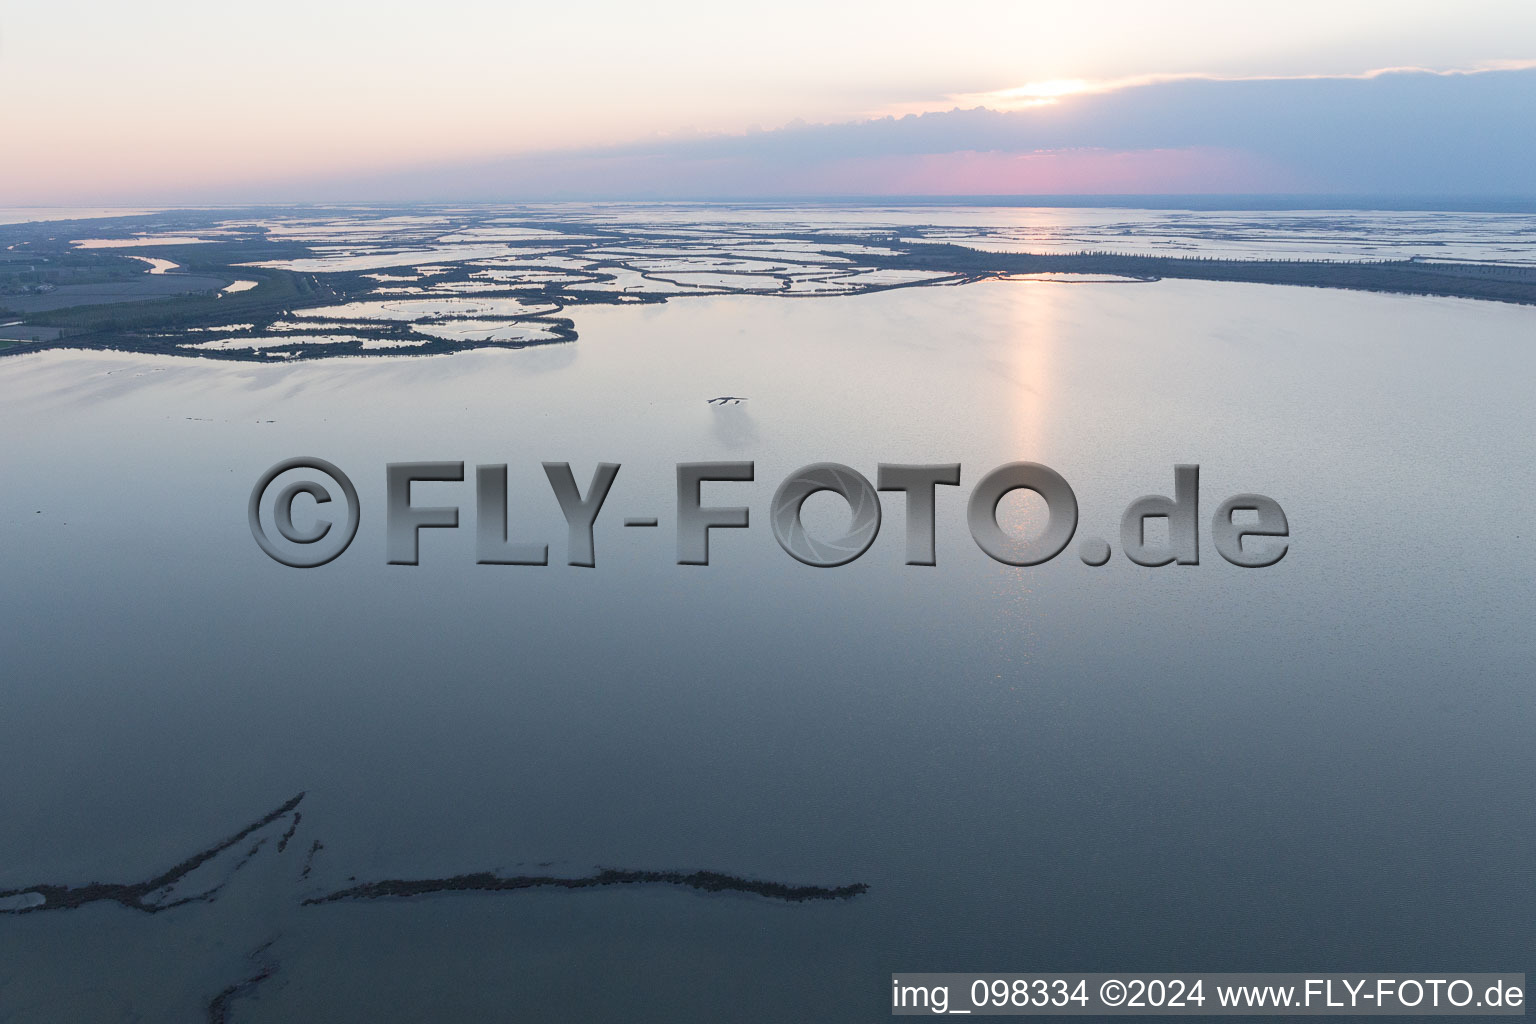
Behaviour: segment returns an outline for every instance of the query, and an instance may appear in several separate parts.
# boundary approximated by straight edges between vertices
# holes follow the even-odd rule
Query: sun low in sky
[[[993,0],[941,4],[808,0],[752,5],[711,2],[540,4],[447,0],[429,5],[359,0],[275,0],[257,7],[174,0],[58,0],[0,6],[0,126],[10,144],[0,166],[0,203],[260,201],[369,191],[378,177],[419,172],[416,188],[444,169],[523,159],[548,167],[564,153],[579,156],[591,191],[605,191],[593,154],[617,152],[610,190],[617,196],[633,181],[632,148],[762,136],[802,140],[805,125],[852,126],[883,117],[976,108],[1059,118],[1097,96],[1189,83],[1365,81],[1387,69],[1488,73],[1526,66],[1536,54],[1536,5],[1520,0],[1445,2],[1300,0],[1284,5],[1183,2],[1022,3]],[[1069,185],[1077,172],[1119,188],[1137,181],[1124,153],[1158,154],[1146,166],[1196,166],[1190,185],[1262,183],[1308,188],[1307,172],[1219,142],[1191,144],[1174,131],[1166,138],[992,149],[958,138],[947,152],[929,140],[879,187],[945,188],[944,152],[965,154],[974,185]],[[832,153],[818,174],[789,173],[782,192],[859,184],[858,153]],[[720,178],[719,195],[775,184],[761,167],[756,176]],[[1014,168],[975,173],[987,153],[1007,153]],[[1022,171],[1059,151],[1066,162],[1043,176]],[[1089,159],[1089,151],[1119,156],[1121,177]],[[508,193],[537,182],[526,173],[508,178]],[[480,175],[472,188],[498,192],[496,176]]]

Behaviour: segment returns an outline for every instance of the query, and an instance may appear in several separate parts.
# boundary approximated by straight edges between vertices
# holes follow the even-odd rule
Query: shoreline
[[[133,218],[92,225],[98,236],[128,235],[142,252],[120,253],[106,245],[82,251],[69,225],[0,231],[12,289],[29,293],[0,299],[23,322],[0,330],[0,338],[24,343],[0,347],[0,357],[62,347],[265,362],[383,354],[404,356],[569,343],[580,337],[572,312],[581,307],[661,303],[701,296],[743,295],[801,299],[839,297],[905,288],[958,286],[988,280],[1031,280],[1044,283],[1142,283],[1182,280],[1299,286],[1536,305],[1536,264],[1493,262],[1520,239],[1446,258],[1266,258],[1128,253],[1097,249],[1089,236],[1072,252],[1001,251],[962,244],[934,225],[816,226],[792,220],[765,226],[685,220],[610,220],[577,209],[556,217],[526,212],[511,220],[490,208],[413,218],[406,225],[374,225],[367,241],[336,248],[358,225],[330,225],[317,232],[278,216],[242,226],[240,232],[186,244],[195,234],[234,230],[204,215],[157,220],[159,243]]]

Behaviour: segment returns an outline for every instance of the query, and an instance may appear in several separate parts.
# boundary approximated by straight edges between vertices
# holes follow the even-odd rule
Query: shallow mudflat
[[[1536,217],[1523,214],[1420,214],[1325,211],[1261,212],[794,207],[712,205],[607,207],[566,205],[326,212],[274,209],[257,216],[195,210],[65,224],[0,226],[7,262],[27,267],[0,302],[47,335],[48,345],[257,360],[325,358],[392,350],[431,355],[474,348],[568,343],[579,339],[586,310],[621,304],[674,302],[727,293],[807,300],[904,288],[964,285],[1000,278],[1052,285],[1170,278],[1321,287],[1536,303],[1536,263],[1528,251]],[[250,322],[260,345],[206,334],[229,321]],[[318,321],[361,323],[344,337]],[[496,321],[500,326],[453,325],[454,320]]]

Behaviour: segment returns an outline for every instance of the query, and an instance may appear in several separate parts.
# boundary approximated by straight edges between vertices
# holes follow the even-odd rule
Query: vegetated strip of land
[[[923,269],[985,277],[1003,274],[1065,273],[1114,275],[1150,279],[1181,279],[1322,287],[1381,292],[1468,298],[1536,305],[1536,267],[1467,263],[1438,263],[1412,260],[1390,261],[1275,260],[1153,256],[1092,252],[1063,254],[999,253],[946,244],[904,243],[907,252],[897,256],[855,257],[857,263],[884,268]]]

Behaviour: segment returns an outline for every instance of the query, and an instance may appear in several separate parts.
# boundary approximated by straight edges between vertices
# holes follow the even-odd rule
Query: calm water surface
[[[277,973],[231,1006],[231,1020],[881,1020],[892,970],[1528,970],[1535,952],[1532,580],[1536,578],[1532,309],[1487,303],[1246,285],[996,282],[829,299],[701,298],[659,306],[585,308],[577,344],[522,350],[265,366],[57,351],[0,361],[0,632],[4,641],[0,887],[145,879],[307,790],[294,846],[257,855],[215,901],[150,916],[112,905],[0,918],[0,1020],[203,1020],[209,1000],[265,956]],[[802,567],[776,546],[765,513],[775,485],[797,466],[827,459],[874,476],[878,462],[962,462],[964,487],[939,489],[937,567],[903,566],[903,505],[889,495],[881,538],[861,560],[836,570]],[[869,884],[852,902],[794,905],[666,887],[444,896],[300,908],[298,899],[364,880],[482,871],[583,874],[598,866],[719,871],[798,884]],[[462,529],[424,532],[420,567],[384,564],[384,463],[418,458],[509,463],[513,535],[550,542],[548,568],[475,566],[473,484],[420,484],[417,503],[460,505]],[[1081,535],[1110,538],[1115,559],[1090,569],[1070,549],[1046,566],[1018,570],[988,560],[964,531],[965,495],[985,471],[1017,458],[1051,465],[1077,490]],[[322,570],[287,570],[258,551],[245,520],[249,488],[277,460],[306,453],[335,461],[358,483],[363,523],[352,549]],[[1118,553],[1118,514],[1137,495],[1169,492],[1178,462],[1202,466],[1202,565],[1144,569]],[[751,505],[752,528],[713,534],[709,568],[674,565],[673,466],[702,459],[755,460],[756,483],[707,485],[707,503]],[[1274,496],[1291,518],[1292,550],[1275,568],[1241,571],[1215,555],[1207,517],[1224,497],[1247,490]],[[569,460],[583,488],[596,461],[623,465],[597,526],[595,570],[565,567],[565,526],[538,463]],[[1013,529],[1029,530],[1038,510],[1013,497],[1000,510]],[[623,529],[628,515],[660,516],[656,531]],[[299,879],[302,852],[319,839],[311,877]]]

